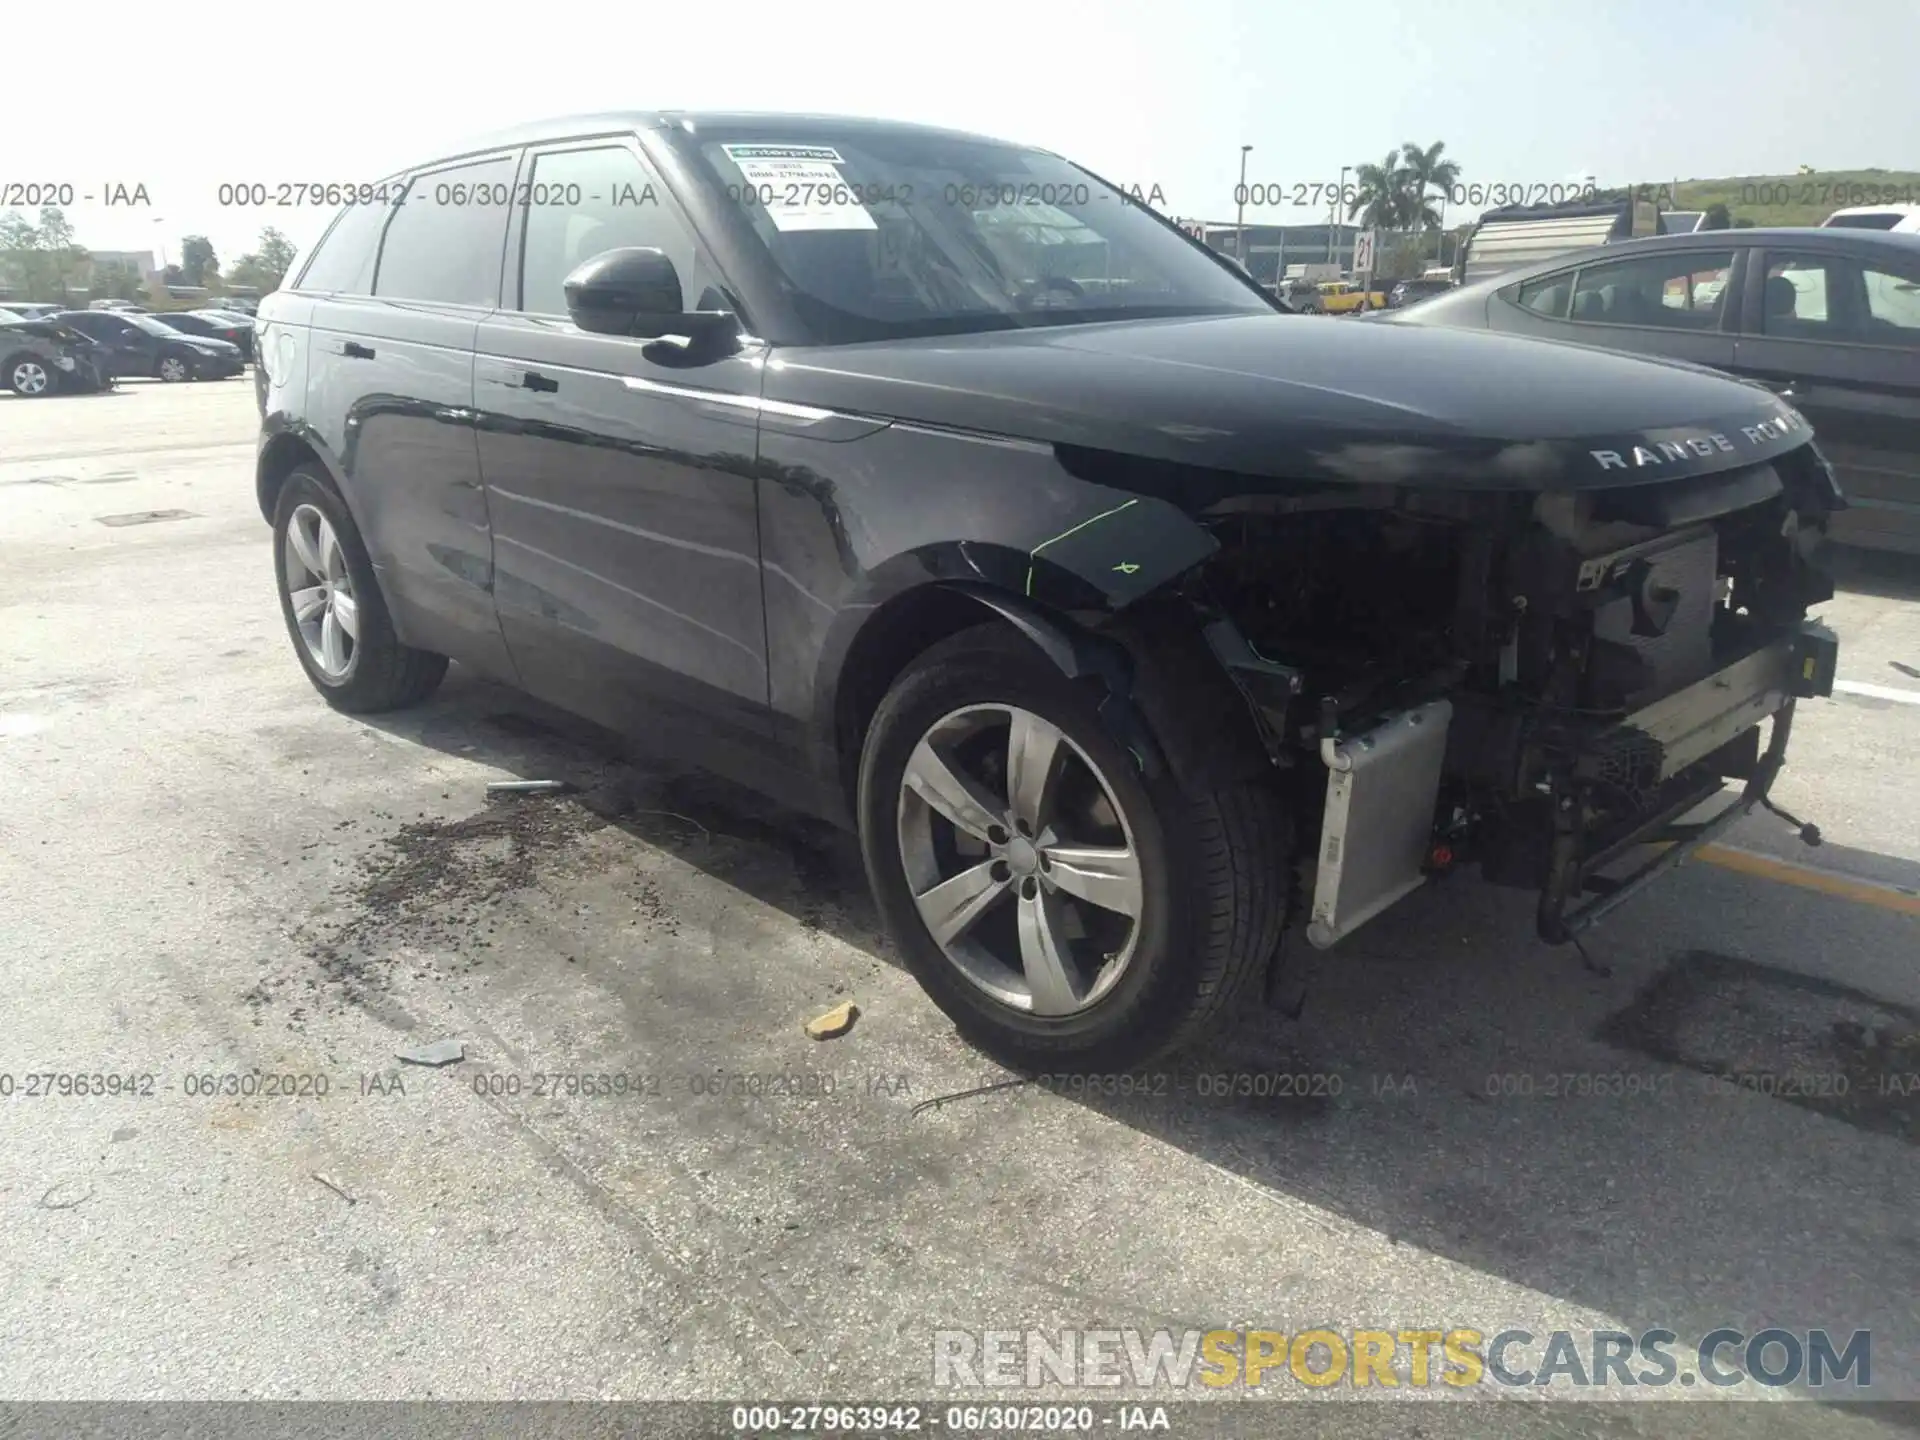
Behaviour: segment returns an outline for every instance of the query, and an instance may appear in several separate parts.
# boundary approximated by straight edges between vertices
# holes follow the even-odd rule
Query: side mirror
[[[580,329],[593,333],[656,339],[673,336],[684,336],[690,344],[698,344],[738,330],[737,319],[727,312],[685,312],[681,283],[671,260],[657,247],[630,247],[605,251],[585,261],[565,278],[563,288],[571,319]]]

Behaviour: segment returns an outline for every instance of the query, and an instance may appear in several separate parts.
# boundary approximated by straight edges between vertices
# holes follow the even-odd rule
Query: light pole
[[[154,282],[160,286],[162,291],[166,292],[166,269],[168,265],[168,249],[164,230],[162,230],[159,244],[160,254],[160,267],[153,277]],[[158,226],[164,226],[167,222],[167,217],[159,216],[154,218],[152,223]]]
[[[1246,187],[1247,157],[1252,148],[1251,144],[1243,144],[1241,148],[1240,181],[1237,193],[1238,209],[1236,226],[1238,258],[1244,269],[1247,262],[1247,252],[1244,219],[1245,200],[1247,192]]]
[[[1340,171],[1340,180],[1330,210],[1327,258],[1328,263],[1333,262],[1335,255],[1335,216],[1344,204],[1344,187],[1345,177],[1352,167],[1343,164]]]

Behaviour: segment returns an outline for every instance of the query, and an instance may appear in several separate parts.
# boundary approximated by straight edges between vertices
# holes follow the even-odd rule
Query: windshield
[[[689,150],[730,204],[737,204],[784,279],[802,319],[829,343],[1103,320],[1203,314],[1274,313],[1262,294],[1145,208],[1058,157],[1005,144],[926,131],[857,126],[838,129],[775,122],[753,127],[704,128]]]

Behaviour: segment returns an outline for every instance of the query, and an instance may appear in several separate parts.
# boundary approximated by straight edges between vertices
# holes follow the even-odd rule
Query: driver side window
[[[685,309],[733,309],[710,265],[704,261],[694,235],[675,211],[662,182],[637,153],[623,145],[612,144],[537,154],[522,200],[526,208],[520,272],[521,310],[531,314],[566,316],[564,279],[574,268],[606,250],[649,246],[661,250],[673,263],[681,284]]]

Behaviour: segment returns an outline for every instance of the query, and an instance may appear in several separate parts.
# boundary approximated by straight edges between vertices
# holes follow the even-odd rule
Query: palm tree
[[[1436,142],[1424,148],[1412,142],[1403,145],[1401,152],[1409,214],[1407,218],[1409,226],[1422,229],[1437,228],[1442,224],[1442,218],[1431,202],[1435,198],[1445,198],[1459,179],[1460,167],[1457,162],[1443,157],[1445,142]]]
[[[1356,167],[1357,193],[1347,206],[1347,218],[1351,220],[1358,215],[1362,224],[1370,229],[1397,230],[1406,223],[1408,206],[1407,173],[1400,162],[1400,150],[1389,151],[1381,164],[1362,164]]]

